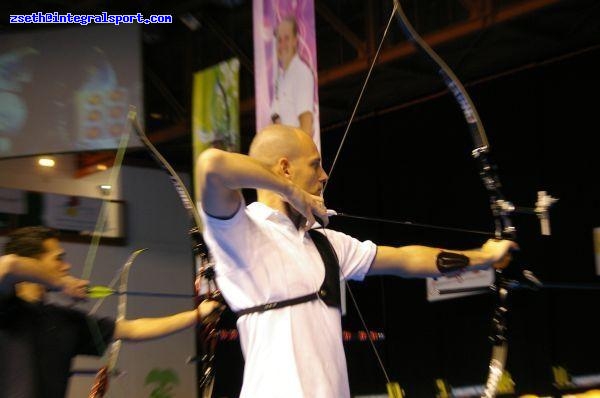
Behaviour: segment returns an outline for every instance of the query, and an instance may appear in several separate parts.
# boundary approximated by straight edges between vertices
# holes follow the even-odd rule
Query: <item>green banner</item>
[[[220,63],[212,67],[205,69],[194,74],[192,106],[193,113],[192,120],[193,143],[194,159],[196,159],[203,150],[213,147],[230,151],[238,152],[240,143],[239,120],[239,59],[232,59]]]

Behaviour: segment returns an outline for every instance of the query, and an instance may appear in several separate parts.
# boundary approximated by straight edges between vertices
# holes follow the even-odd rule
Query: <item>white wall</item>
[[[110,199],[123,199],[126,203],[126,216],[127,246],[100,246],[90,278],[92,284],[108,284],[116,271],[134,249],[145,248],[150,249],[139,255],[130,272],[129,289],[135,291],[168,292],[193,294],[193,261],[188,234],[189,227],[187,215],[166,174],[161,170],[130,167],[122,167],[120,188],[115,189]],[[174,389],[174,397],[196,397],[195,366],[184,363],[187,357],[195,354],[194,331],[190,329],[152,342],[124,343],[117,367],[126,374],[111,382],[108,397],[146,398],[150,396],[152,386],[144,386],[144,379],[152,368],[169,368],[175,371],[181,382]],[[80,179],[71,179],[72,169],[63,165],[51,173],[41,174],[28,158],[0,162],[0,187],[5,187],[74,195],[99,197],[98,184],[106,182],[109,172],[104,172]],[[163,316],[193,308],[193,299],[172,299],[129,296],[127,318]],[[79,277],[88,251],[88,244],[64,243],[68,261],[73,264],[72,274]],[[93,380],[93,376],[76,376],[71,378],[68,398],[78,398],[87,396]],[[74,369],[97,369],[102,362],[94,358],[78,358],[74,364]],[[102,306],[99,314],[115,317],[117,298],[110,297]],[[84,310],[91,308],[91,302],[80,307]],[[185,182],[189,182],[189,176],[181,175]],[[6,240],[0,237],[0,244]]]
[[[5,160],[0,160],[0,187],[69,195],[111,199],[120,199],[119,187],[116,183],[110,195],[106,196],[101,195],[98,185],[108,183],[112,172],[112,168],[105,171],[99,172],[80,178],[75,179],[76,163],[75,155],[55,155],[56,165],[54,168],[45,168],[37,165],[38,157],[28,157]]]

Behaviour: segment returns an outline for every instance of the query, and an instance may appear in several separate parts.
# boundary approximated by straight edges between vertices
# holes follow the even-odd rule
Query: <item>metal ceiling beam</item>
[[[481,16],[490,15],[493,8],[492,4],[492,0],[459,0],[463,7],[468,11],[469,15],[469,20],[474,19],[480,18]]]
[[[560,2],[562,0],[527,0],[522,3],[501,9],[492,15],[479,15],[479,18],[448,27],[437,32],[423,36],[424,40],[432,47],[466,36],[475,32],[489,27],[527,14],[540,9]],[[360,58],[324,71],[319,71],[319,87],[323,86],[353,75],[366,71],[370,65],[368,58]],[[394,61],[415,53],[417,51],[410,42],[403,42],[403,43],[387,49],[382,52],[376,64],[381,64]]]
[[[366,42],[360,38],[346,25],[322,2],[317,1],[315,4],[315,8],[318,14],[338,32],[342,38],[343,38],[354,47],[357,52],[359,58],[365,57],[366,53]]]
[[[365,21],[366,43],[366,51],[368,56],[372,57],[376,50],[377,43],[375,22],[376,18],[376,14],[375,5],[373,0],[368,0],[364,2],[365,12]]]

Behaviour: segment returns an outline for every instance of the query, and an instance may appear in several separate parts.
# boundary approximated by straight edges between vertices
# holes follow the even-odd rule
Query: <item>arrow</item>
[[[195,296],[191,294],[163,293],[154,292],[132,291],[121,291],[115,290],[107,286],[96,285],[88,287],[87,292],[87,298],[94,299],[102,299],[112,295],[121,295],[142,296],[155,297],[178,298],[194,298]]]

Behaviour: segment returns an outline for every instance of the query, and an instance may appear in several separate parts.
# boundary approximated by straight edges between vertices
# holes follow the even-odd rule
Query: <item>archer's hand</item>
[[[218,301],[207,299],[204,300],[198,305],[197,310],[199,314],[200,321],[205,325],[214,322],[218,320],[220,315],[225,309],[225,305],[224,305]]]
[[[505,269],[509,265],[512,260],[512,256],[511,252],[509,252],[503,256],[500,260],[492,264],[493,268],[498,269]]]
[[[286,197],[286,201],[306,218],[306,225],[305,229],[310,229],[316,221],[317,217],[319,219],[318,223],[325,227],[329,222],[329,218],[326,207],[324,204],[324,199],[320,196],[311,194],[296,186],[294,186]]]
[[[73,298],[82,300],[86,299],[87,295],[87,289],[89,285],[89,281],[76,278],[69,275],[66,275],[61,278],[60,285],[60,289],[62,293]]]
[[[482,246],[481,250],[487,253],[491,256],[492,260],[492,266],[497,269],[502,269],[506,268],[512,259],[512,255],[511,252],[519,249],[518,245],[514,241],[506,240],[490,239]]]
[[[12,254],[8,254],[6,255],[1,255],[0,258],[0,283],[2,282],[9,277],[14,263],[16,262],[18,258],[16,255]]]

